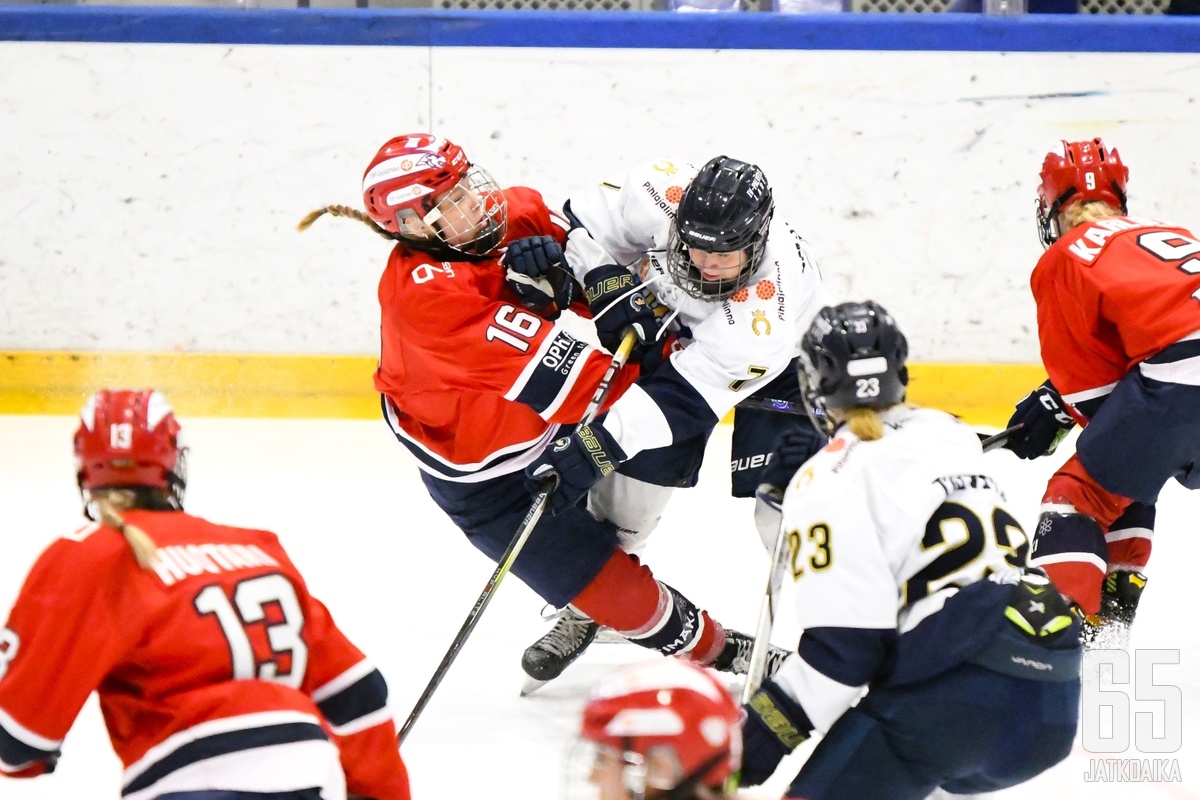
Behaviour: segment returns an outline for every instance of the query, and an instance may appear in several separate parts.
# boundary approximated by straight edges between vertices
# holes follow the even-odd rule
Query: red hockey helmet
[[[180,428],[170,404],[155,390],[106,390],[93,394],[85,403],[74,439],[77,480],[86,508],[94,490],[112,487],[167,489],[173,507],[181,508],[186,481],[186,448],[180,445]]]
[[[1100,201],[1120,210],[1122,214],[1127,213],[1126,188],[1129,172],[1115,148],[1111,149],[1098,137],[1088,141],[1070,142],[1063,140],[1060,146],[1045,155],[1040,174],[1041,182],[1038,189],[1037,214],[1039,235],[1044,245],[1048,247],[1060,237],[1057,215],[1069,206],[1082,202]]]
[[[395,137],[383,145],[370,163],[363,176],[363,196],[368,215],[388,233],[412,239],[412,230],[418,221],[428,227],[436,238],[445,245],[466,255],[486,255],[503,243],[507,222],[507,203],[503,193],[489,173],[469,161],[461,148],[449,141],[427,133],[412,133]]]
[[[635,797],[644,797],[646,787],[661,790],[683,789],[682,796],[688,796],[687,788],[699,786],[718,787],[740,766],[742,752],[741,709],[726,689],[704,669],[678,659],[669,658],[627,666],[602,679],[593,689],[583,712],[581,737],[598,747],[598,760],[604,752],[619,759],[624,788]],[[674,768],[666,775],[649,765],[665,756]]]

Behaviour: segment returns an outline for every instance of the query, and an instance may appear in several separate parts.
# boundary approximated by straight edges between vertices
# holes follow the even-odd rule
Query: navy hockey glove
[[[785,435],[776,446],[761,474],[761,482],[778,488],[785,489],[801,466],[828,444],[829,439],[810,425],[803,425]]]
[[[663,322],[655,313],[647,289],[639,288],[639,282],[628,269],[614,265],[607,265],[590,270],[584,277],[584,288],[587,301],[592,312],[599,340],[609,352],[616,353],[627,329],[633,328],[639,338],[629,360],[639,360],[656,338]]]
[[[557,515],[578,505],[595,483],[616,469],[627,457],[601,424],[579,428],[569,436],[559,438],[541,453],[525,470],[527,488],[534,497],[542,490],[546,477],[555,481],[550,497],[551,515]]]
[[[554,238],[549,236],[533,236],[515,240],[509,244],[500,262],[506,269],[506,281],[509,287],[520,299],[524,307],[554,319],[578,297],[579,287],[566,263],[562,248]]]
[[[1003,446],[1023,459],[1032,459],[1052,454],[1062,440],[1076,424],[1065,408],[1062,399],[1049,380],[1040,386],[1017,403],[1014,413],[1009,419],[1007,427],[1023,426],[1009,437]]]
[[[743,734],[743,760],[739,782],[740,786],[757,786],[769,779],[784,757],[810,737],[813,727],[800,705],[772,680],[767,680],[744,707],[745,715]]]

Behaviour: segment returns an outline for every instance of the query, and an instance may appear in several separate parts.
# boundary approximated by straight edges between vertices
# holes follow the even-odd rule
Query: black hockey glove
[[[633,328],[638,337],[638,343],[634,349],[630,360],[639,360],[656,338],[663,322],[655,313],[647,289],[639,288],[639,282],[628,269],[614,265],[607,265],[590,270],[584,277],[584,286],[586,298],[593,315],[598,337],[602,345],[610,352],[615,353],[619,347],[627,329]]]
[[[1061,441],[1074,426],[1075,422],[1065,408],[1062,399],[1049,380],[1040,386],[1017,403],[1014,413],[1009,419],[1007,427],[1023,425],[1009,437],[1003,446],[1023,459],[1033,459],[1053,453]]]
[[[813,727],[800,705],[771,680],[767,680],[743,707],[745,714],[743,733],[743,760],[739,782],[739,786],[757,786],[769,779],[784,757],[810,737]]]
[[[523,307],[542,314],[550,319],[556,319],[579,295],[579,287],[566,263],[562,248],[554,238],[549,236],[533,236],[515,240],[509,244],[500,262],[506,269],[506,281],[509,287],[520,299]]]
[[[527,490],[535,497],[542,489],[546,478],[553,478],[554,484],[550,497],[551,515],[557,515],[578,505],[595,483],[616,469],[627,457],[601,424],[578,428],[569,436],[559,438],[543,451],[525,470]]]

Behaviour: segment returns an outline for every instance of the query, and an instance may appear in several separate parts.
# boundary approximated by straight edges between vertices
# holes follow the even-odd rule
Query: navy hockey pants
[[[1200,386],[1160,382],[1146,377],[1136,368],[1121,379],[1080,434],[1076,449],[1080,462],[1099,485],[1108,491],[1148,504],[1154,504],[1163,486],[1173,477],[1189,489],[1200,488]],[[1200,346],[1200,342],[1187,342],[1172,347],[1149,361],[1164,357],[1186,344]]]
[[[513,565],[512,572],[547,602],[558,608],[565,606],[594,578],[617,549],[616,525],[599,521],[580,507],[554,516],[544,512]],[[533,500],[525,487],[524,473],[519,471],[477,483],[464,483],[441,480],[422,471],[421,476],[432,497],[466,535],[471,544],[497,563],[514,538]]]
[[[1039,682],[1009,676],[972,664],[964,664],[925,682],[909,686],[872,689],[859,705],[848,710],[821,740],[788,791],[787,797],[809,800],[922,800],[939,786],[951,792],[964,794],[997,790],[1027,781],[1065,758],[1071,750],[1078,722],[1079,681]]]

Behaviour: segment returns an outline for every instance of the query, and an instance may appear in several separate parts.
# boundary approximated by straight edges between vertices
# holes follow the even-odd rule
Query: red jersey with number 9
[[[1200,240],[1187,230],[1140,218],[1113,217],[1076,226],[1046,250],[1032,273],[1031,286],[1037,306],[1042,359],[1052,383],[1071,405],[1105,395],[1136,364],[1200,329]]]
[[[508,288],[499,256],[475,262],[439,262],[427,255],[398,245],[391,255],[379,285],[381,313],[381,354],[374,385],[385,396],[384,411],[393,430],[426,472],[448,480],[475,481],[524,468],[544,443],[554,439],[559,423],[578,423],[611,361],[611,355],[571,335],[565,328],[522,308],[518,296]],[[556,221],[536,191],[523,187],[505,189],[509,216],[507,241],[535,235],[554,236],[561,244],[566,238],[565,220]],[[616,375],[606,405],[616,400],[639,374],[634,365]]]
[[[120,533],[95,523],[55,542],[42,553],[27,577],[2,635],[6,645],[0,653],[0,772],[29,777],[53,767],[61,743],[90,693],[96,690],[113,746],[125,767],[123,794],[135,797],[218,788],[283,792],[321,784],[330,764],[341,764],[351,794],[408,800],[408,780],[397,750],[384,679],[337,627],[326,608],[313,597],[273,533],[218,525],[182,512],[130,510],[126,521],[145,530],[158,545],[158,563],[152,570],[141,570]],[[262,754],[268,744],[276,765]]]

